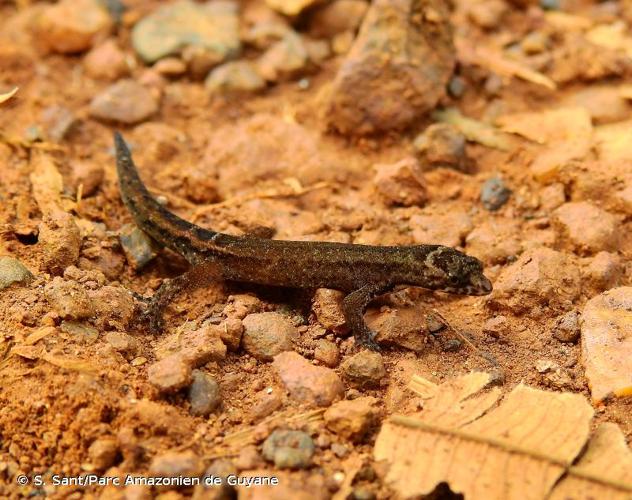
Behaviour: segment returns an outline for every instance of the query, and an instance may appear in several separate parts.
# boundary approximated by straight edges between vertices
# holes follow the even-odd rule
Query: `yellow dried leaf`
[[[504,132],[514,133],[540,144],[549,144],[564,141],[574,141],[582,143],[590,147],[593,129],[589,111],[583,107],[568,107],[535,112],[516,113],[499,117],[495,122]]]
[[[7,101],[17,93],[18,89],[18,87],[16,87],[10,91],[9,92],[0,94],[0,104],[1,104]]]
[[[27,336],[24,342],[28,346],[36,344],[40,340],[44,338],[49,335],[56,333],[56,328],[51,326],[46,326],[48,327],[43,327],[39,328]]]
[[[508,136],[494,127],[479,121],[463,116],[456,108],[450,108],[443,110],[437,111],[432,115],[436,121],[451,124],[458,128],[468,140],[490,147],[506,151],[511,149],[511,143]]]

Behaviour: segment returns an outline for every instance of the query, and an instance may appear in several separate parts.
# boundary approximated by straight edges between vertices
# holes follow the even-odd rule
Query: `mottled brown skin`
[[[233,236],[204,229],[180,218],[163,207],[149,193],[139,176],[126,143],[120,134],[115,133],[118,176],[122,198],[139,227],[155,240],[185,257],[192,267],[187,273],[164,284],[153,298],[151,318],[151,330],[161,330],[162,309],[176,292],[186,286],[199,286],[211,280],[221,279],[296,288],[333,288],[347,293],[343,303],[344,314],[358,344],[377,350],[378,346],[363,317],[364,311],[373,298],[388,291],[397,285],[408,285],[464,295],[484,295],[491,292],[493,286],[483,274],[481,262],[452,248],[436,245],[394,246],[375,246],[312,241],[284,241],[245,236]]]

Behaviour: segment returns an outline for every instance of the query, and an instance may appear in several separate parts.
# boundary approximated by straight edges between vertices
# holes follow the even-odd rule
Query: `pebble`
[[[266,466],[265,465],[265,462],[259,453],[256,446],[251,445],[246,446],[242,447],[237,458],[235,460],[235,467],[239,470],[250,470]]]
[[[90,299],[94,305],[94,310],[97,318],[95,324],[104,329],[113,329],[124,330],[128,328],[134,318],[135,312],[135,306],[133,298],[130,292],[126,289],[122,287],[108,285],[89,292]]]
[[[192,380],[192,365],[179,354],[173,354],[151,365],[148,369],[148,381],[162,393],[173,393],[191,384]]]
[[[89,161],[77,161],[72,164],[72,184],[77,192],[81,185],[81,197],[86,198],[94,195],[100,187],[105,177],[105,172],[103,166],[97,163]]]
[[[602,251],[596,254],[591,260],[589,264],[585,269],[585,276],[590,284],[599,292],[605,291],[618,285],[623,275],[623,269],[621,257],[614,253]]]
[[[465,239],[467,252],[485,262],[492,263],[505,263],[513,259],[522,252],[523,246],[520,228],[520,222],[512,218],[500,217],[496,217],[486,221],[479,225],[470,232]]]
[[[549,212],[559,207],[566,201],[565,186],[561,183],[553,183],[541,188],[539,195],[541,208],[547,212]]]
[[[516,262],[505,268],[496,280],[490,300],[490,304],[496,307],[507,308],[518,314],[529,311],[535,317],[541,307],[548,307],[555,310],[565,308],[567,303],[578,297],[581,289],[581,279],[578,268],[569,255],[544,247],[540,247],[527,250],[521,255]]]
[[[226,358],[227,346],[222,342],[220,329],[211,325],[204,325],[197,329],[186,332],[178,337],[180,350],[179,353],[186,361],[194,367],[199,367],[211,361],[220,361]]]
[[[0,290],[8,287],[14,283],[27,283],[33,279],[33,274],[17,259],[7,256],[2,256],[0,259]]]
[[[274,358],[273,367],[293,399],[301,402],[313,404],[319,406],[329,406],[333,401],[342,397],[344,393],[344,385],[336,372],[329,368],[314,366],[306,359],[294,352],[284,352]]]
[[[43,220],[39,225],[39,236],[38,241],[42,246],[43,267],[53,275],[61,275],[66,268],[77,263],[79,257],[82,240],[81,232],[72,215],[65,212],[57,211],[45,216]]]
[[[167,57],[157,61],[153,68],[158,74],[169,77],[176,77],[182,75],[187,72],[187,67],[185,63],[182,59],[175,57]]]
[[[98,438],[92,443],[88,449],[88,455],[90,463],[96,470],[103,471],[114,465],[118,454],[118,446],[116,441],[114,438],[106,437]]]
[[[560,1],[561,0],[540,0],[540,5],[542,9],[547,10],[559,10],[561,6]]]
[[[502,0],[484,0],[482,1],[472,2],[468,10],[468,15],[473,22],[480,27],[486,29],[492,29],[497,27],[501,22],[503,15],[507,12],[508,8],[507,4]]]
[[[581,254],[592,254],[602,251],[617,250],[620,236],[619,224],[615,216],[588,202],[571,202],[563,204],[552,213],[552,222],[558,233],[559,243],[568,243],[577,252]]]
[[[234,490],[232,486],[228,485],[226,480],[229,475],[237,475],[237,469],[231,460],[223,458],[220,458],[213,461],[204,473],[204,478],[218,477],[222,479],[222,483],[219,488],[210,485],[205,488],[217,489],[221,489],[217,496],[211,497],[201,495],[198,497],[193,496],[198,500],[201,500],[205,498],[210,498],[214,500],[226,500],[234,496]],[[204,495],[208,495],[206,491]]]
[[[137,271],[141,269],[158,255],[154,248],[154,244],[152,239],[135,225],[131,224],[125,224],[119,231],[119,239],[127,260],[133,269]]]
[[[414,206],[420,206],[424,204],[428,201],[428,196],[427,185],[419,162],[414,158],[405,158],[396,163],[390,164],[379,164],[374,166],[376,172],[373,182],[378,192],[387,205]]]
[[[275,312],[266,312],[260,313],[250,314],[243,319],[244,332],[242,338],[242,344],[245,351],[257,359],[263,361],[270,361],[279,353],[292,350],[292,342],[298,335],[296,328],[289,319],[285,316]]]
[[[265,441],[262,449],[264,458],[274,463],[275,467],[282,469],[300,469],[309,467],[315,450],[315,446],[311,437],[306,432],[291,430],[275,430]]]
[[[580,333],[580,326],[579,321],[580,317],[579,312],[574,310],[575,311],[570,311],[557,319],[553,327],[553,336],[558,340],[565,343],[574,343],[578,340]]]
[[[498,315],[491,318],[484,323],[482,329],[483,333],[497,339],[501,338],[506,335],[509,331],[510,326],[507,317],[502,315]]]
[[[134,49],[145,62],[152,63],[164,57],[179,54],[184,48],[189,47],[205,54],[211,63],[218,64],[239,54],[241,48],[239,34],[238,4],[223,0],[198,4],[188,0],[182,0],[162,6],[136,24],[132,32],[132,44]]]
[[[552,360],[544,359],[540,359],[535,362],[535,367],[538,372],[542,374],[546,373],[553,372],[559,369],[559,365]]]
[[[334,404],[324,412],[324,416],[325,424],[328,429],[345,439],[349,439],[355,441],[360,441],[377,422],[378,412],[377,406],[378,400],[373,397],[360,397],[350,401],[341,401]]]
[[[75,321],[62,321],[60,328],[61,331],[72,336],[73,340],[83,345],[92,345],[98,340],[99,332],[96,328]]]
[[[277,391],[265,389],[256,393],[250,412],[251,419],[254,421],[260,420],[270,415],[275,411],[282,407],[283,403]]]
[[[116,351],[133,358],[137,356],[141,349],[141,344],[136,338],[124,332],[112,331],[105,334],[105,339]]]
[[[107,88],[92,99],[89,108],[90,115],[101,120],[118,122],[131,125],[145,121],[157,112],[159,108],[158,102],[152,93],[145,87],[133,80],[129,79],[119,81]]]
[[[319,339],[317,342],[314,352],[314,358],[331,368],[338,366],[340,359],[340,354],[337,344],[325,339]]]
[[[42,111],[41,118],[41,123],[45,131],[45,137],[50,141],[59,143],[69,134],[78,121],[78,120],[73,111],[66,107],[54,105],[53,106],[49,106]]]
[[[67,281],[59,277],[55,277],[52,281],[47,284],[44,289],[44,295],[54,311],[63,319],[78,320],[89,318],[94,315],[94,306],[88,295],[86,289],[81,285],[73,281]]]
[[[386,372],[381,354],[366,350],[364,350],[343,361],[341,369],[345,377],[349,380],[360,386],[374,386],[379,385],[382,380],[386,375]]]
[[[542,31],[535,31],[526,35],[521,41],[521,47],[523,51],[527,54],[531,55],[536,54],[540,54],[548,50],[550,43],[550,39],[548,35]]]
[[[220,390],[219,385],[213,377],[206,373],[200,370],[193,370],[192,375],[193,380],[188,390],[188,397],[191,407],[190,411],[192,415],[206,417],[217,408],[221,401]]]
[[[114,39],[109,39],[95,47],[87,53],[83,61],[83,65],[86,73],[89,77],[100,80],[109,81],[114,81],[128,75],[130,71],[130,67],[126,55]]]
[[[582,312],[581,333],[582,360],[594,403],[604,399],[607,395],[612,394],[619,397],[623,397],[632,393],[632,323],[630,319],[632,308],[632,286],[614,288],[592,298],[586,303]]]
[[[265,0],[266,5],[284,15],[292,17],[296,16],[305,10],[318,2],[318,0]]]
[[[218,332],[219,336],[222,341],[230,351],[237,351],[240,345],[244,329],[242,321],[236,318],[228,317],[225,321],[218,325],[209,325],[209,328]]]
[[[54,5],[46,6],[41,15],[36,17],[35,31],[37,35],[37,42],[47,50],[64,54],[82,52],[92,47],[96,40],[107,37],[113,25],[111,17],[98,0],[62,0]]]
[[[453,76],[450,81],[448,85],[448,91],[451,96],[455,98],[461,98],[465,92],[466,88],[466,84],[463,78],[459,76]]]
[[[225,63],[213,69],[208,75],[205,81],[205,86],[208,91],[213,94],[217,94],[239,92],[256,92],[266,87],[266,82],[258,72],[256,66],[249,61],[244,60]]]
[[[512,191],[507,187],[502,179],[497,177],[489,179],[483,184],[481,191],[481,201],[486,210],[495,211],[502,207],[508,201]]]
[[[344,134],[361,135],[405,127],[432,109],[445,94],[445,89],[453,73],[455,58],[447,7],[441,2],[433,2],[432,7],[428,6],[425,15],[417,15],[419,6],[415,0],[379,0],[372,2],[365,16],[359,33],[335,77],[325,104],[325,117],[330,127]]]
[[[414,139],[413,146],[423,166],[442,167],[452,168],[461,171],[467,171],[466,140],[465,136],[453,125],[441,123],[437,123],[429,126],[420,134]]]
[[[326,4],[314,11],[309,22],[309,30],[312,35],[319,38],[329,38],[335,35],[349,31],[354,32],[358,29],[368,9],[369,5],[365,0],[337,0]]]
[[[396,345],[417,352],[424,352],[426,344],[425,342],[429,332],[428,323],[429,315],[427,311],[418,307],[406,306],[408,307],[400,307],[396,309],[384,308],[378,311],[370,311],[366,316],[366,320],[371,330],[377,332],[376,341],[381,345]]]
[[[173,451],[167,451],[155,456],[152,460],[149,466],[149,475],[156,477],[166,477],[170,478],[179,477],[198,477],[203,474],[204,468],[202,460],[192,451],[188,450],[183,452]]]
[[[454,209],[445,214],[439,214],[431,212],[414,215],[410,218],[410,226],[414,242],[420,244],[434,244],[452,247],[461,247],[466,237],[473,230],[473,225],[471,217],[465,212],[458,209]]]
[[[344,292],[337,290],[322,288],[318,288],[313,295],[312,309],[319,323],[325,328],[336,333],[346,331],[346,321],[342,305],[343,300],[345,296]]]
[[[274,82],[291,79],[300,75],[307,67],[309,60],[309,55],[301,37],[297,33],[290,31],[284,35],[282,39],[276,42],[264,52],[257,62],[258,73],[266,80],[270,82]]]

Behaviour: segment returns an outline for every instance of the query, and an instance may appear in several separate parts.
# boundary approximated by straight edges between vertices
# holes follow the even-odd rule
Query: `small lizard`
[[[117,168],[122,199],[139,227],[156,241],[182,255],[192,265],[188,272],[163,284],[153,297],[150,312],[150,327],[154,332],[162,329],[162,311],[174,294],[184,287],[199,286],[216,279],[297,288],[330,288],[347,293],[342,304],[346,320],[358,344],[379,351],[374,334],[364,322],[364,312],[369,303],[377,296],[387,292],[397,285],[419,286],[424,288],[463,295],[484,295],[491,292],[493,286],[483,273],[483,267],[480,261],[452,248],[438,245],[378,246],[312,241],[290,241],[266,239],[249,236],[234,236],[205,229],[189,222],[170,212],[152,197],[140,178],[128,147],[121,135],[115,132]]]

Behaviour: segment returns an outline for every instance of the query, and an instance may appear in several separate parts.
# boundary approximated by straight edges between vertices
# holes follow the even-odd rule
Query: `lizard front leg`
[[[374,339],[376,334],[370,330],[364,319],[364,313],[368,305],[375,297],[388,291],[393,286],[385,283],[374,283],[365,285],[346,296],[343,301],[343,310],[345,318],[353,333],[358,345],[366,347],[375,351],[379,351],[380,347]]]

